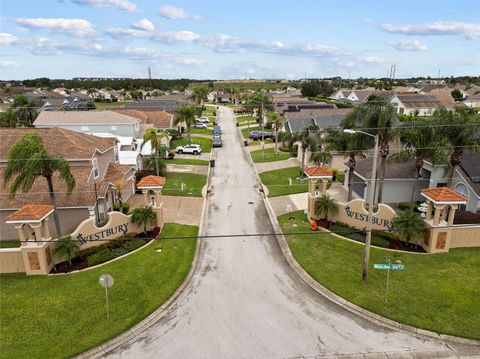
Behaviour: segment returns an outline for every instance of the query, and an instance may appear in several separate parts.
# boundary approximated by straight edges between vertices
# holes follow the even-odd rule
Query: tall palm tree
[[[412,189],[410,204],[411,212],[414,210],[414,202],[420,174],[420,171],[424,164],[425,159],[431,160],[433,165],[444,164],[446,160],[444,149],[445,144],[440,137],[439,130],[434,126],[434,122],[430,120],[424,120],[409,122],[403,125],[400,139],[404,147],[401,151],[392,155],[388,160],[395,163],[401,163],[410,161],[415,159],[415,183]]]
[[[178,116],[175,117],[175,126],[182,122],[185,123],[187,131],[187,140],[188,144],[191,144],[191,128],[196,122],[196,116],[201,115],[201,109],[195,106],[189,105],[183,105],[177,110]]]
[[[150,206],[143,206],[137,208],[133,210],[131,218],[132,223],[136,224],[137,225],[143,225],[145,234],[147,231],[147,224],[156,220],[156,216],[153,210]]]
[[[299,132],[285,133],[282,137],[282,141],[292,148],[295,143],[299,142],[302,153],[301,160],[301,178],[304,178],[304,170],[305,166],[306,154],[307,149],[310,149],[312,153],[316,152],[319,142],[319,128],[315,125],[311,125]]]
[[[338,212],[338,208],[337,201],[333,198],[328,195],[329,194],[324,194],[315,201],[314,210],[316,215],[321,216],[323,213],[323,218],[327,223],[329,215],[336,215]]]
[[[70,267],[72,263],[72,259],[78,256],[80,250],[80,246],[79,242],[72,240],[71,234],[60,238],[54,242],[54,248],[53,253],[66,260]]]
[[[36,133],[32,132],[21,138],[10,150],[7,157],[8,162],[4,172],[4,186],[11,180],[8,190],[13,196],[20,188],[24,192],[28,192],[34,183],[39,177],[43,177],[47,182],[50,201],[54,208],[53,214],[56,228],[57,236],[61,236],[61,230],[56,201],[56,196],[53,184],[53,177],[56,172],[67,185],[67,192],[71,192],[75,186],[75,179],[70,171],[70,167],[68,162],[62,158],[51,156],[47,151],[44,146],[42,137]]]
[[[425,224],[423,219],[418,214],[410,212],[404,211],[399,213],[393,218],[392,223],[393,230],[398,233],[399,236],[405,240],[407,244],[412,240],[416,241],[422,238],[424,234],[425,228]]]
[[[271,101],[269,97],[265,94],[261,92],[255,92],[246,98],[245,108],[251,111],[255,109],[257,110],[257,114],[260,127],[263,125],[263,119],[264,111],[273,111],[273,106]]]
[[[159,163],[159,159],[158,157],[159,149],[162,145],[161,143],[162,139],[168,137],[168,135],[165,131],[161,131],[156,128],[148,128],[145,133],[143,138],[144,142],[142,143],[141,148],[143,148],[146,143],[150,142],[153,153],[154,152],[156,176],[160,176]]]
[[[390,150],[389,143],[397,137],[399,133],[398,128],[399,121],[395,109],[386,97],[380,96],[372,96],[371,100],[365,104],[355,108],[353,112],[342,121],[342,127],[347,128],[363,130],[374,135],[378,135],[379,139],[379,145],[380,165],[378,171],[378,177],[379,181],[377,203],[382,202],[383,192],[383,188],[387,158]],[[362,149],[370,149],[374,147],[374,141],[372,137],[368,136],[359,136],[357,140]]]
[[[196,86],[192,88],[192,93],[190,97],[191,98],[195,101],[196,106],[201,106],[206,97],[208,93],[208,91],[207,87],[203,86]]]
[[[275,131],[274,138],[274,149],[276,155],[278,148],[278,135],[284,125],[284,119],[283,115],[280,115],[276,112],[270,112],[266,114],[268,119],[274,126]]]
[[[452,188],[454,174],[456,170],[461,163],[463,154],[465,150],[469,149],[476,153],[479,149],[480,145],[480,138],[477,137],[477,132],[480,128],[480,121],[476,115],[471,113],[465,109],[459,109],[454,112],[443,109],[440,109],[434,112],[433,120],[440,125],[441,133],[442,137],[447,140],[447,150],[449,154],[450,170],[448,181],[448,187]]]
[[[317,145],[312,152],[309,160],[317,165],[323,165],[331,161],[332,157],[332,156],[329,150],[325,149],[320,145]]]
[[[358,135],[345,134],[343,131],[333,131],[326,137],[327,147],[330,151],[334,150],[339,151],[343,153],[348,153],[349,157],[348,162],[349,171],[348,176],[348,193],[347,202],[351,201],[353,196],[353,178],[355,170],[356,164],[356,156],[362,152],[358,150],[360,145],[357,142]]]

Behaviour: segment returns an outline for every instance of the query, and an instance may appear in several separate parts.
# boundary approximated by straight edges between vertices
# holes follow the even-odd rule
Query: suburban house
[[[403,163],[388,163],[386,169],[383,193],[383,203],[397,203],[410,200],[412,191],[415,185],[415,201],[424,201],[421,193],[421,189],[430,188],[445,187],[448,183],[449,169],[442,165],[433,166],[428,160],[424,161],[424,165],[420,171],[420,177],[417,184],[414,179],[415,173],[415,160]],[[462,205],[460,209],[475,213],[480,213],[480,154],[474,154],[466,150],[463,156],[461,165],[456,170],[453,176],[452,188],[457,192],[463,195],[468,199],[466,205]],[[369,188],[373,160],[371,156],[364,159],[357,159],[352,185],[354,196],[367,200],[368,196]],[[348,176],[349,168],[345,162],[345,186],[348,186]]]
[[[436,96],[432,95],[419,94],[405,93],[400,94],[396,94],[392,97],[390,101],[395,108],[398,114],[408,115],[431,116],[435,110],[442,106],[439,100]]]
[[[33,123],[34,127],[39,128],[62,128],[83,133],[110,133],[116,135],[138,138],[143,136],[140,130],[141,119],[136,118],[112,111],[42,111]]]
[[[121,181],[123,185],[122,200],[126,201],[135,191],[134,166],[118,164],[118,152],[115,138],[102,138],[60,128],[0,128],[0,135],[2,139],[0,145],[0,177],[3,178],[3,174],[8,162],[7,158],[10,148],[25,135],[33,132],[41,136],[47,151],[50,155],[62,157],[69,163],[71,172],[75,179],[75,187],[71,193],[67,193],[66,183],[54,174],[53,183],[61,225],[62,234],[66,234],[84,220],[95,216],[99,222],[106,220],[106,214],[112,210],[114,202],[118,200],[116,186]],[[38,177],[29,191],[24,193],[19,191],[13,196],[9,194],[7,190],[9,183],[2,183],[4,189],[0,197],[0,240],[17,239],[18,234],[14,227],[4,225],[6,217],[25,205],[51,204],[46,178]],[[50,234],[57,235],[53,221],[49,222]]]
[[[363,103],[367,102],[370,96],[377,91],[374,89],[351,90],[344,89],[340,89],[332,95],[331,94],[330,98],[336,101],[345,102],[359,103]]]
[[[147,108],[143,109],[117,108],[116,109],[112,109],[112,111],[125,115],[136,118],[140,120],[142,124],[147,124],[159,129],[165,129],[174,128],[174,119],[175,115],[164,110],[151,109]]]
[[[480,87],[478,86],[472,86],[472,87],[468,89],[463,92],[465,96],[464,102],[465,106],[475,108],[479,108],[480,106]]]
[[[162,96],[153,97],[148,100],[137,101],[133,101],[125,103],[125,108],[143,110],[152,109],[163,110],[170,113],[175,113],[178,108],[186,104],[193,104],[192,100],[186,95],[164,95]]]

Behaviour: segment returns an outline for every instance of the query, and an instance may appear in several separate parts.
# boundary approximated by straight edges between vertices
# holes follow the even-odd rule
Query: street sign
[[[395,270],[403,270],[405,266],[402,264],[374,264],[374,269],[378,269]]]
[[[107,320],[109,317],[109,313],[108,294],[108,288],[110,288],[113,286],[114,282],[114,280],[112,276],[108,274],[102,274],[99,278],[99,283],[104,289],[105,287],[106,308],[106,310]]]

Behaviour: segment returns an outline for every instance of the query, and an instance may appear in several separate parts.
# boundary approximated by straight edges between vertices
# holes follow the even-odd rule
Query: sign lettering
[[[345,210],[345,212],[348,218],[351,218],[359,221],[368,222],[369,218],[368,214],[363,214],[358,212],[352,211],[350,207],[346,205]],[[382,226],[390,230],[393,228],[392,223],[391,221],[386,219],[380,218],[373,216],[371,220],[371,224]]]
[[[89,235],[85,235],[79,232],[76,238],[82,245],[88,242],[97,241],[111,236],[115,234],[127,234],[128,230],[128,224],[130,223],[124,223],[126,224],[121,224],[112,228],[108,228],[98,232]]]

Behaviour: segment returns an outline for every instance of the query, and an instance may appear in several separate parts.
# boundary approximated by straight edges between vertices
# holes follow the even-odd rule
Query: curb
[[[442,334],[437,333],[394,321],[369,311],[348,301],[332,292],[318,282],[305,271],[294,258],[289,247],[284,235],[283,234],[275,236],[284,257],[289,265],[300,278],[314,290],[328,300],[352,313],[372,322],[375,324],[381,325],[387,328],[409,333],[413,333],[417,337],[422,338],[431,338],[443,341],[448,341],[465,345],[480,346],[480,341]],[[260,193],[275,233],[283,233],[282,230],[268,199],[264,193]],[[266,188],[261,181],[250,154],[249,160],[259,181],[261,188],[265,190]]]
[[[100,345],[93,348],[79,355],[74,357],[78,359],[97,358],[105,354],[122,345],[128,341],[136,337],[149,328],[163,317],[185,297],[191,286],[193,276],[197,269],[200,261],[200,255],[203,251],[203,242],[202,238],[197,238],[194,256],[190,270],[182,284],[177,289],[167,301],[166,301],[150,315],[134,326],[117,336]],[[206,201],[207,203],[207,194],[205,194],[203,203],[198,235],[202,236],[205,215],[207,210]],[[211,167],[208,165],[207,182],[206,187],[209,187]],[[213,150],[210,154],[210,159],[212,159]]]

